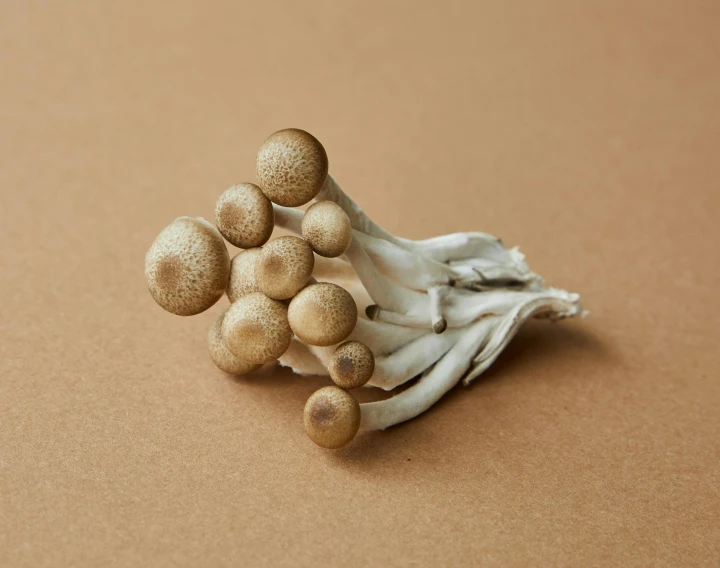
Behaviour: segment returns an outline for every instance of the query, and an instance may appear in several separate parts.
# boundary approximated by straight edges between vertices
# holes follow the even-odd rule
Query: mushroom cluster
[[[489,367],[526,319],[534,316],[555,320],[581,314],[579,295],[543,286],[542,279],[530,270],[518,248],[506,249],[499,239],[484,233],[459,233],[418,241],[395,237],[374,223],[328,174],[328,157],[321,143],[304,130],[288,129],[271,134],[257,153],[256,182],[233,185],[221,194],[215,208],[215,226],[202,218],[179,217],[159,233],[145,257],[145,274],[152,297],[162,308],[176,315],[194,315],[209,309],[226,293],[231,304],[212,325],[207,338],[211,359],[222,371],[242,376],[276,360],[301,374],[329,375],[334,384],[314,392],[305,405],[304,424],[309,438],[324,448],[338,448],[350,442],[361,428],[376,431],[410,419],[426,410],[462,379],[467,384]],[[356,300],[344,287],[332,282],[318,282],[313,276],[316,255],[349,263],[373,302],[359,318]],[[361,405],[349,391],[366,385],[392,391],[416,377],[420,380],[394,397]],[[270,238],[276,225],[297,235]],[[224,240],[243,250],[230,259]],[[313,202],[305,211],[294,208]]]

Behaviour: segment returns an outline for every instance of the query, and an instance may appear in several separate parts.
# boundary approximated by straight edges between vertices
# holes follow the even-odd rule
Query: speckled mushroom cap
[[[255,279],[255,265],[262,248],[252,248],[247,250],[239,252],[231,261],[229,284],[227,288],[227,294],[231,303],[246,294],[260,291]]]
[[[291,342],[293,335],[288,322],[287,309],[281,302],[272,299],[259,292],[254,292],[241,297],[232,304],[225,315],[221,329],[222,337],[230,352],[242,360],[257,364],[265,364],[277,359],[284,354]]]
[[[304,411],[304,423],[307,434],[312,441],[324,448],[335,449],[343,446],[350,442],[358,432],[361,419],[361,411],[357,400],[347,391],[336,386],[328,386],[320,389],[311,395],[306,404]]]
[[[344,254],[352,241],[352,227],[349,217],[341,207],[332,201],[320,201],[310,206],[305,213],[301,225],[302,236],[310,245],[315,253],[324,257],[333,258]]]
[[[291,298],[306,285],[312,274],[314,266],[314,257],[313,252],[308,243],[302,239],[294,236],[286,236],[275,239],[267,244],[258,255],[255,265],[255,277],[258,288],[269,297],[279,300]]]
[[[272,204],[259,187],[249,182],[231,186],[221,194],[216,204],[215,219],[219,231],[230,243],[237,247],[245,249],[262,246],[270,237],[274,227],[274,213]]]
[[[224,312],[215,320],[208,333],[208,346],[211,359],[218,368],[227,373],[237,375],[252,373],[263,365],[248,363],[237,357],[228,350],[222,338],[221,330],[225,312]]]
[[[292,330],[299,339],[308,344],[318,346],[330,346],[344,341],[352,332],[357,322],[357,307],[353,298],[346,290],[335,284],[323,282],[303,288],[293,299],[288,309],[288,318]]]
[[[349,341],[338,346],[333,355],[328,366],[330,377],[337,386],[347,389],[359,388],[367,383],[372,376],[375,368],[375,359],[371,350],[363,343],[356,341]]]
[[[230,264],[229,254],[221,235],[213,225],[201,218],[179,217],[163,229],[152,244],[145,257],[145,274],[151,295],[160,306],[171,313],[185,316],[194,315],[206,310],[216,303],[224,293],[229,280]]]
[[[260,187],[270,200],[282,206],[295,207],[307,203],[317,195],[325,182],[328,174],[328,157],[321,143],[309,133],[298,129],[286,129],[273,133],[263,144],[257,154],[256,172]]]

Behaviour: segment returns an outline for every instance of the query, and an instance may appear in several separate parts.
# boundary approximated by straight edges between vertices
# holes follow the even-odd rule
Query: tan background
[[[39,2],[5,0],[0,7],[0,297],[0,566],[476,565],[489,566],[718,566],[720,562],[720,421],[718,264],[720,151],[720,6],[716,1],[390,2]],[[469,389],[458,387],[426,415],[384,433],[366,435],[342,451],[326,452],[307,441],[300,422],[304,401],[323,381],[282,373],[234,381],[213,368],[206,354],[205,331],[221,305],[191,320],[167,315],[151,301],[142,275],[143,255],[157,232],[179,214],[211,216],[216,196],[231,183],[254,179],[254,154],[267,134],[289,125],[308,129],[324,141],[335,177],[386,229],[414,238],[459,230],[485,230],[523,248],[533,268],[556,285],[582,293],[591,318],[559,324],[530,323],[487,376]]]

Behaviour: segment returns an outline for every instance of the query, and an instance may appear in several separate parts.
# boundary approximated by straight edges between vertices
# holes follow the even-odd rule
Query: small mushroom
[[[352,228],[349,217],[341,207],[332,201],[321,201],[315,203],[308,208],[303,218],[301,226],[302,236],[310,245],[315,253],[321,256],[331,258],[338,257],[345,253],[353,237]]]
[[[292,300],[288,309],[288,317],[290,326],[297,337],[306,343],[316,346],[330,346],[344,341],[352,332],[357,322],[357,307],[353,298],[346,290],[335,284],[323,282],[316,284],[310,285],[301,290]]]
[[[229,280],[230,264],[229,254],[221,235],[212,224],[201,218],[186,217],[177,218],[159,233],[145,256],[145,274],[150,292],[155,301],[164,309],[174,314],[186,316],[198,314],[206,310],[216,303],[224,294]]]
[[[216,224],[221,234],[232,244],[237,247],[246,249],[261,246],[267,242],[271,235],[274,227],[274,213],[272,204],[259,187],[249,182],[231,186],[221,194],[216,204],[215,214]]]
[[[216,366],[221,370],[227,373],[235,375],[242,375],[252,373],[263,365],[248,363],[237,357],[229,351],[222,337],[221,329],[225,313],[224,311],[215,321],[211,327],[208,334],[208,346],[211,359]]]
[[[344,446],[354,438],[359,429],[361,417],[360,407],[356,399],[347,391],[336,386],[328,386],[320,389],[311,395],[305,406],[304,413],[304,424],[308,437],[319,446],[330,449],[334,449]]]
[[[256,171],[259,184],[266,196],[273,202],[283,206],[294,207],[306,204],[318,194],[327,178],[329,165],[327,155],[321,143],[309,133],[298,129],[287,129],[276,132],[267,138],[259,150],[257,156]]]
[[[236,300],[226,312],[221,331],[223,340],[230,352],[243,361],[256,364],[265,364],[277,359],[288,349],[293,336],[292,331],[288,323],[287,308],[280,302],[272,299],[259,292],[254,292],[245,295]]]
[[[273,299],[282,300],[291,298],[307,284],[314,267],[314,254],[308,243],[299,237],[291,236],[286,236],[275,239],[263,247],[257,258],[255,265],[255,279],[260,290],[266,295]]]
[[[229,283],[227,289],[227,295],[231,303],[246,294],[260,291],[255,278],[255,265],[262,248],[252,248],[240,252],[231,260]]]
[[[358,388],[366,384],[372,376],[375,368],[375,359],[371,350],[363,343],[356,341],[349,341],[338,346],[333,355],[328,366],[328,370],[331,378],[336,385],[345,389],[351,389]]]

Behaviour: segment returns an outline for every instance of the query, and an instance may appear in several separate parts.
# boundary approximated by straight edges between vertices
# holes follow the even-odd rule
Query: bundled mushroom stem
[[[543,287],[541,278],[528,269],[524,256],[517,248],[505,249],[500,240],[483,233],[458,234],[421,241],[410,241],[394,237],[370,220],[359,207],[329,178],[317,199],[331,198],[349,215],[353,228],[352,240],[344,255],[373,301],[366,311],[369,321],[360,319],[353,336],[370,345],[376,356],[375,372],[366,386],[390,391],[419,376],[419,382],[400,394],[380,402],[361,404],[361,428],[367,430],[383,429],[416,416],[429,408],[462,379],[468,384],[490,366],[525,321],[533,316],[560,319],[582,313],[579,296],[559,289]],[[328,366],[335,347],[304,346],[299,342],[279,362],[306,374]],[[300,214],[282,211],[275,217],[285,228],[296,231],[303,219]]]
[[[500,239],[485,233],[459,233],[418,241],[395,237],[371,220],[329,175],[316,200],[332,200],[346,212],[353,228],[352,240],[344,255],[374,303],[365,310],[370,321],[360,319],[354,335],[373,347],[376,357],[375,372],[366,386],[390,391],[419,376],[419,382],[400,394],[380,402],[361,404],[361,428],[368,430],[383,429],[416,416],[429,408],[462,379],[468,384],[490,366],[525,321],[533,316],[560,319],[582,313],[579,296],[559,289],[543,287],[541,278],[528,268],[523,254],[516,248],[506,249]],[[279,361],[305,374],[328,365],[335,347],[297,346]],[[276,206],[276,221],[287,229],[298,233],[303,215],[295,210],[286,211]]]
[[[304,408],[306,434],[321,447],[337,448],[351,441],[359,429],[380,430],[413,418],[429,408],[462,379],[467,385],[491,365],[525,321],[534,316],[555,320],[582,314],[579,295],[543,286],[543,280],[530,269],[518,248],[506,248],[500,239],[482,232],[456,233],[417,241],[396,237],[378,225],[344,192],[328,173],[328,157],[321,143],[304,130],[286,129],[272,134],[259,149],[256,165],[257,183],[234,184],[223,192],[215,205],[215,226],[200,218],[180,217],[161,231],[145,257],[145,273],[152,296],[163,309],[179,315],[195,315],[213,306],[225,292],[232,304],[217,318],[208,335],[209,354],[216,367],[231,374],[249,373],[275,360],[302,375],[329,375],[335,385],[315,391]],[[353,268],[341,284],[313,279],[316,258],[340,259]],[[379,402],[359,404],[349,390],[365,386],[390,391],[405,386],[402,392]],[[358,317],[358,304],[349,290],[371,298],[364,317]],[[297,234],[270,239],[275,226]],[[223,240],[243,249],[231,259]],[[294,208],[309,204],[306,212]]]

